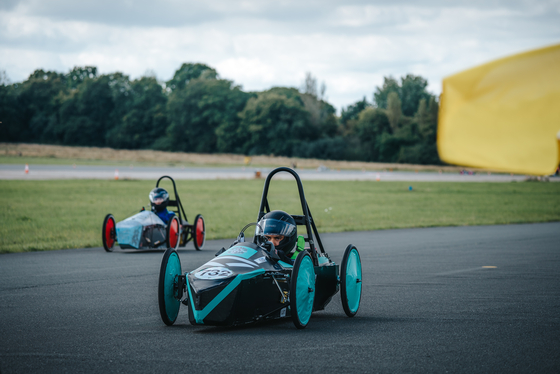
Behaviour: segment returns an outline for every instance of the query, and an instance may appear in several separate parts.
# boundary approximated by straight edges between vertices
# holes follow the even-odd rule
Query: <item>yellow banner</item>
[[[444,79],[439,111],[437,141],[439,156],[446,163],[524,174],[541,175],[553,174],[560,162],[560,44],[554,46],[526,52],[497,60],[459,73]]]

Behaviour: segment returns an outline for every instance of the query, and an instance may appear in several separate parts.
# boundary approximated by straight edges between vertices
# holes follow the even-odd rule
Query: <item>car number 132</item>
[[[233,272],[227,268],[223,267],[212,267],[200,271],[195,274],[195,277],[201,279],[218,279],[225,278],[229,277],[233,275]]]

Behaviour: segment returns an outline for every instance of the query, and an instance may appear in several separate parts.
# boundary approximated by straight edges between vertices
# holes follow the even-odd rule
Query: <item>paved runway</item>
[[[28,175],[24,171],[24,165],[0,164],[0,179],[15,180],[77,179],[114,179],[116,170],[120,179],[142,179],[155,180],[164,175],[171,175],[175,180],[204,179],[250,179],[255,178],[256,172],[260,172],[263,179],[273,168],[238,167],[228,168],[200,167],[137,167],[133,166],[116,168],[109,166],[87,166],[57,165],[30,165]],[[296,169],[302,180],[353,180],[376,181],[435,181],[458,182],[500,182],[523,181],[528,177],[520,175],[482,173],[470,174],[427,172],[397,171],[392,172],[384,170],[375,171],[316,169]],[[560,181],[560,177],[551,177],[549,181]],[[279,175],[278,178],[292,178],[288,175],[283,176]]]
[[[196,373],[351,373],[559,373],[560,367],[560,223],[537,224],[392,230],[322,235],[326,248],[334,261],[340,261],[344,249],[350,241],[360,249],[364,273],[363,298],[357,317],[347,318],[342,309],[338,294],[324,311],[313,314],[307,329],[298,331],[289,320],[263,323],[240,328],[218,328],[189,325],[186,308],[181,309],[176,325],[167,328],[160,319],[157,304],[157,280],[162,252],[122,252],[106,253],[100,248],[0,255],[0,373],[177,373],[181,372]],[[231,241],[209,241],[203,251],[197,252],[191,247],[179,251],[184,271],[191,270],[210,259],[219,248]]]

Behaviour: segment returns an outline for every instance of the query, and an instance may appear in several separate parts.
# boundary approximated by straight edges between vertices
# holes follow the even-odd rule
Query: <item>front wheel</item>
[[[200,250],[203,248],[205,241],[205,224],[203,216],[199,214],[195,218],[194,223],[192,227],[192,232],[193,242],[196,250]]]
[[[341,273],[340,277],[341,281],[341,294],[342,304],[345,312],[348,317],[352,317],[357,313],[361,299],[362,281],[362,272],[360,255],[356,247],[350,244],[346,249],[341,264]]]
[[[313,262],[308,251],[304,250],[298,254],[293,266],[291,283],[290,288],[290,302],[291,314],[294,325],[300,330],[306,327],[312,314],[315,292],[315,275]]]
[[[166,239],[166,244],[167,248],[177,249],[179,244],[180,238],[179,239],[180,233],[180,227],[178,218],[176,216],[172,217],[167,226]]]
[[[111,214],[107,214],[104,220],[102,228],[102,240],[104,249],[108,252],[112,252],[116,239],[116,226],[114,217]]]
[[[179,290],[179,277],[181,274],[181,266],[178,254],[173,248],[168,248],[165,252],[162,259],[160,270],[158,286],[158,301],[161,318],[165,324],[169,326],[173,325],[177,318],[180,306],[180,298],[181,290]]]

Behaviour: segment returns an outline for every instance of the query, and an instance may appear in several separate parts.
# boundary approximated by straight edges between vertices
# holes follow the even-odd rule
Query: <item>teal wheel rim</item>
[[[164,283],[164,293],[165,307],[168,318],[173,321],[175,320],[178,314],[180,306],[180,301],[176,297],[176,287],[174,287],[177,282],[177,277],[181,272],[181,268],[178,256],[176,252],[173,252],[168,259]]]
[[[349,254],[346,266],[345,287],[348,306],[351,313],[355,314],[358,310],[361,298],[362,278],[361,261],[357,250],[354,247]]]
[[[302,325],[307,325],[312,314],[315,290],[315,276],[313,264],[310,256],[305,256],[301,262],[297,276],[296,283],[296,302],[297,314]]]
[[[158,292],[158,299],[161,318],[166,325],[171,325],[176,321],[180,306],[180,298],[179,293],[182,291],[178,289],[178,284],[181,273],[181,266],[179,257],[177,253],[173,248],[168,248],[164,254],[160,270]]]

